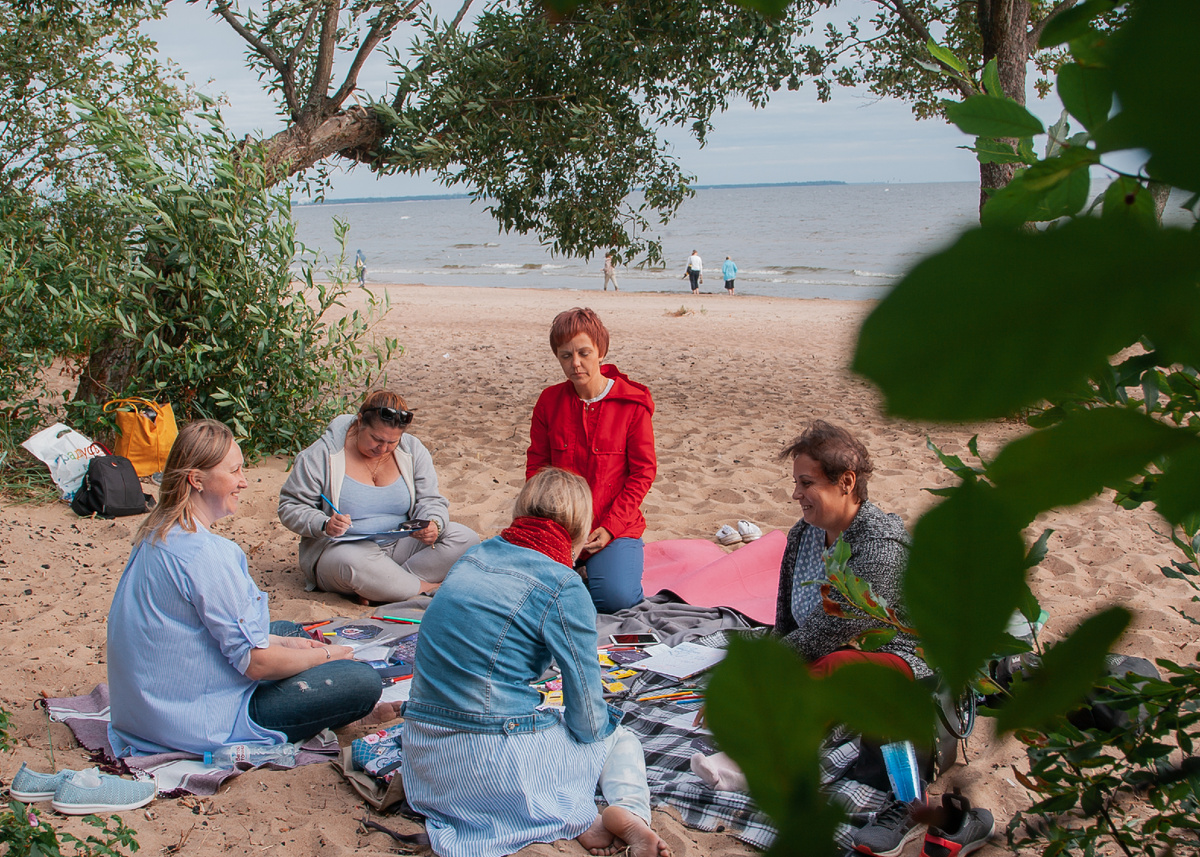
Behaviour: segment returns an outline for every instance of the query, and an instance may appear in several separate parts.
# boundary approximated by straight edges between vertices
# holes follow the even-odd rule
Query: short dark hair
[[[556,352],[562,345],[581,333],[587,334],[597,349],[601,359],[607,355],[609,344],[609,332],[593,309],[576,307],[558,314],[553,321],[550,332],[550,342],[552,351]]]
[[[855,476],[855,496],[861,503],[868,500],[868,481],[873,469],[869,453],[864,445],[849,430],[817,419],[807,427],[802,434],[791,441],[780,453],[779,458],[783,460],[793,460],[801,455],[807,455],[817,462],[830,483],[836,483],[845,472],[852,472]]]

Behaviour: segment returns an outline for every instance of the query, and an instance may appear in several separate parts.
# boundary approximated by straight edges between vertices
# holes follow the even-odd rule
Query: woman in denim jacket
[[[405,791],[409,805],[425,816],[433,850],[443,857],[501,857],[533,843],[575,838],[595,854],[610,853],[620,839],[639,857],[669,857],[669,849],[651,829],[644,755],[637,736],[618,725],[619,714],[604,703],[597,656],[596,613],[584,583],[571,566],[592,523],[591,492],[584,478],[549,466],[527,481],[517,500],[512,526],[470,551],[456,563],[423,617],[410,702],[404,706]],[[554,659],[561,673],[565,709],[542,708],[540,693],[532,687]],[[597,781],[609,806],[598,816],[594,799]]]

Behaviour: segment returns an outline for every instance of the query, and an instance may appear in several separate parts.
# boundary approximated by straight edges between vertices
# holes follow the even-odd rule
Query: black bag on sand
[[[141,484],[131,461],[123,456],[96,456],[90,462],[82,483],[71,503],[72,510],[82,517],[96,515],[102,518],[111,518],[145,513],[155,502],[151,496],[142,493]]]

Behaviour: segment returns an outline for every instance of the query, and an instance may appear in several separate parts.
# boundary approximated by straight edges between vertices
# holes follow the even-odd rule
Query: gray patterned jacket
[[[851,549],[849,570],[870,584],[876,594],[901,611],[901,587],[911,539],[897,515],[883,512],[868,500],[864,503],[842,536]],[[799,627],[792,616],[792,583],[798,548],[805,528],[811,526],[802,519],[790,530],[781,565],[774,633],[809,662],[846,646],[863,631],[880,626],[872,620],[834,617],[816,608]],[[879,651],[898,655],[910,665],[917,679],[933,673],[916,652],[916,641],[911,635],[899,634]],[[835,590],[831,596],[840,603],[847,604]]]

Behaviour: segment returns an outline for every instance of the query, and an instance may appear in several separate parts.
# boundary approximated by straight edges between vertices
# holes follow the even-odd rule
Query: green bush
[[[215,111],[189,117],[165,100],[146,110],[155,132],[150,136],[116,109],[79,104],[89,144],[109,159],[116,177],[110,184],[67,188],[67,205],[55,209],[28,204],[0,236],[0,263],[6,263],[0,285],[6,332],[0,342],[0,396],[10,421],[25,428],[46,416],[45,373],[52,359],[61,359],[81,379],[77,396],[63,403],[68,420],[87,433],[106,434],[101,405],[109,398],[136,395],[172,403],[179,420],[210,416],[232,426],[249,457],[301,449],[346,403],[375,381],[384,364],[400,350],[395,339],[372,340],[371,327],[387,309],[388,301],[354,285],[345,260],[345,224],[336,225],[341,248],[329,284],[314,282],[310,257],[298,283],[290,270],[298,251],[287,192],[269,188],[256,151],[229,136]],[[347,297],[361,291],[367,308],[343,312]],[[195,130],[188,119],[205,124]]]

